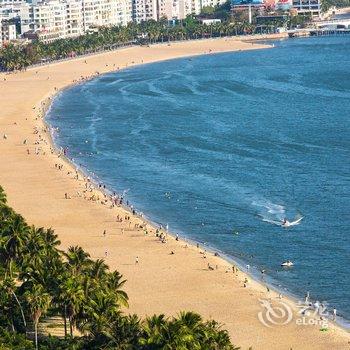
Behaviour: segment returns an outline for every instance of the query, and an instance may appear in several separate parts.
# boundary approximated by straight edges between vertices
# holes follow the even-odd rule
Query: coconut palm
[[[164,314],[159,315],[154,315],[151,317],[146,318],[143,324],[143,333],[140,338],[139,342],[145,350],[147,349],[160,348],[165,344],[164,334],[167,332],[168,322]]]
[[[85,298],[83,289],[81,284],[79,280],[73,276],[61,282],[59,289],[59,294],[58,298],[60,306],[62,316],[64,321],[65,329],[65,335],[67,332],[66,327],[66,323],[67,317],[69,321],[70,331],[71,337],[77,321],[77,316],[83,304]]]
[[[31,289],[26,291],[24,295],[27,305],[29,312],[30,317],[33,322],[34,326],[35,340],[35,346],[38,350],[38,327],[39,321],[41,316],[46,313],[50,305],[51,300],[51,296],[45,291],[42,285],[38,284],[33,285]]]
[[[178,318],[167,319],[164,315],[150,317],[143,322],[136,316],[124,316],[122,310],[128,306],[128,296],[123,288],[126,281],[118,271],[109,272],[109,268],[103,260],[92,261],[89,254],[79,246],[71,247],[64,253],[58,249],[59,239],[52,229],[29,227],[21,216],[7,206],[2,188],[0,188],[1,201],[0,210],[0,346],[5,338],[9,348],[31,349],[33,342],[28,342],[21,336],[26,334],[27,322],[30,318],[34,326],[35,346],[38,350],[38,327],[41,317],[47,313],[54,316],[61,315],[64,321],[65,340],[42,337],[43,347],[59,349],[118,349],[133,350],[174,349],[233,350],[228,334],[214,321],[204,322],[200,316],[194,313],[181,313]],[[102,37],[90,35],[91,45],[110,42],[119,31],[106,29]],[[68,51],[68,43],[58,42],[51,54],[58,54],[60,45]],[[84,337],[73,338],[74,327],[84,333]],[[67,339],[67,318],[70,326],[70,337]],[[185,32],[176,30],[174,36]],[[71,47],[76,47],[73,41]]]
[[[3,321],[10,323],[10,326],[13,332],[15,331],[14,318],[17,314],[16,310],[16,306],[19,307],[23,323],[24,329],[26,329],[26,322],[22,306],[17,296],[17,288],[14,279],[9,278],[2,275],[0,279],[0,308],[2,311],[2,315],[6,317]]]
[[[89,265],[90,265],[92,261],[88,258],[91,256],[80,247],[79,246],[75,246],[73,247],[69,247],[67,253],[65,253],[65,255],[68,261],[68,264],[74,274],[78,274],[85,268]]]
[[[124,285],[126,282],[126,280],[122,280],[123,276],[117,271],[108,274],[106,279],[105,282],[106,287],[115,294],[115,296],[119,305],[124,307],[128,307],[128,296],[126,292],[121,289]]]
[[[84,312],[83,316],[78,321],[78,327],[80,331],[87,332],[91,335],[95,337],[99,337],[103,334],[104,330],[108,329],[109,325],[113,323],[114,320],[121,316],[120,306],[113,293],[107,293],[103,291],[95,291],[94,295],[90,295],[90,297],[84,306]]]
[[[7,200],[6,195],[2,187],[0,185],[0,205],[2,205],[6,204]]]
[[[106,276],[108,269],[109,269],[107,263],[106,265],[103,259],[98,259],[94,261],[93,261],[89,267],[88,271],[88,274],[91,278],[96,280],[104,278]]]
[[[11,217],[2,232],[1,242],[1,246],[3,247],[2,251],[4,255],[3,257],[6,268],[6,270],[10,277],[12,277],[12,273],[11,266],[12,266],[11,261],[15,261],[20,258],[22,251],[26,244],[27,239],[29,234],[29,227],[25,222],[22,216],[17,214]]]

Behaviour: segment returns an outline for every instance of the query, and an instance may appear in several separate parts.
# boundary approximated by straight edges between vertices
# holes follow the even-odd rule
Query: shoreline
[[[263,288],[267,287],[277,295],[282,294],[284,298],[288,300],[295,308],[303,297],[298,295],[283,285],[278,285],[279,281],[266,274],[261,279],[261,274],[257,266],[250,267],[249,271],[245,268],[246,262],[237,256],[232,256],[227,254],[213,246],[207,245],[207,242],[196,240],[187,235],[179,232],[166,231],[174,240],[177,234],[181,243],[192,245],[194,247],[198,244],[209,253],[213,254],[219,254],[218,256],[228,264],[238,267],[242,275],[253,280]],[[118,72],[113,70],[109,72],[87,78],[83,81],[76,82],[64,87],[51,96],[50,99],[45,100],[45,105],[46,109],[42,111],[43,122],[50,131],[49,136],[51,144],[55,150],[56,155],[60,154],[59,146],[54,142],[53,128],[47,119],[52,105],[57,97],[62,93],[80,84],[84,84],[101,76]],[[96,189],[98,186],[98,179],[93,177],[92,171],[87,168],[77,164],[74,159],[65,156],[61,156],[67,164],[80,173],[85,177],[89,177]],[[347,332],[350,332],[350,320],[346,319],[338,310],[336,323],[328,319],[332,325],[340,328]],[[142,212],[146,216],[136,216],[139,220],[143,220],[156,231],[158,223],[154,221],[147,214]],[[150,64],[184,58],[170,58],[165,60],[146,63],[136,64],[122,69],[133,68]],[[110,188],[106,187],[105,191],[101,190],[101,195],[111,196],[113,192],[119,196],[122,194],[114,191]],[[123,205],[120,207],[132,215],[133,202],[130,206]],[[245,40],[250,43],[261,40],[266,41],[266,38]],[[275,47],[264,43],[268,49]],[[123,47],[116,50],[127,49],[130,47]],[[161,43],[158,45],[166,45],[166,43]],[[196,41],[206,40],[204,39],[198,39]],[[188,58],[193,57],[197,56],[188,56]],[[270,40],[274,40],[272,37]]]
[[[248,288],[245,289],[247,291],[253,291],[256,293],[261,293],[266,297],[267,297],[271,299],[279,298],[278,297],[276,292],[271,292],[266,296],[265,286],[261,283],[256,281],[250,281],[249,284]],[[78,82],[74,82],[69,84],[64,84],[57,90],[56,90],[52,93],[48,93],[44,99],[45,100],[50,101],[50,105],[45,105],[45,107],[50,108],[50,106],[52,102],[55,95],[56,95],[63,89],[69,88],[71,86],[76,83],[80,83],[79,80]],[[208,259],[204,262],[210,261],[216,263],[221,266],[226,266],[226,268],[228,263],[224,258],[218,257],[213,258],[215,257],[210,256],[210,259]],[[252,341],[246,341],[245,344],[244,344],[240,341],[235,339],[235,333],[232,333],[232,330],[230,330],[230,333],[234,343],[238,345],[243,345],[250,344],[256,347],[257,343],[251,340]],[[31,71],[35,69],[41,70],[45,70],[45,68],[51,68],[56,65],[60,64],[64,64],[69,65],[72,61],[66,62],[60,62],[54,63],[51,65],[40,67],[30,68]],[[173,242],[171,242],[171,246],[177,246],[180,244],[189,243],[186,241],[182,241],[176,242],[175,238],[173,237],[168,240]],[[248,276],[244,273],[240,271],[240,272],[235,275],[236,283],[237,281],[238,280],[244,279]],[[39,118],[36,122],[34,120],[34,124],[38,123],[43,125],[42,126],[48,125],[47,124],[47,122],[43,119]],[[178,58],[183,57],[188,57],[190,56],[207,54],[210,52],[206,52],[202,53],[200,52],[193,55],[192,54],[180,56],[179,55]],[[74,168],[74,165],[72,165],[70,160],[66,159],[65,161],[68,169],[73,168]],[[192,246],[188,247],[192,254],[194,252],[198,254],[198,250],[195,246]],[[221,319],[215,315],[219,315],[220,313],[215,312],[212,316],[219,321],[221,321]],[[38,102],[37,102],[36,106],[40,108],[42,105],[43,98]],[[343,331],[341,329],[337,330],[338,326],[332,326],[331,326],[332,330],[334,327],[334,331],[341,332]],[[13,199],[11,197],[11,191],[7,191],[10,203],[11,203]],[[291,303],[294,304],[294,302],[288,298],[283,298],[284,303],[286,301]],[[128,273],[124,273],[123,269],[121,271],[129,281],[130,276]],[[57,155],[53,154],[51,156],[51,160],[53,160],[57,161]],[[51,141],[51,145],[55,145],[53,141],[52,135],[49,135],[49,141]],[[234,50],[224,50],[220,51],[211,52],[214,53],[233,51],[236,51]],[[157,59],[146,63],[157,62],[165,59],[167,58],[163,58],[164,59]],[[271,343],[267,345],[266,346],[266,348],[270,349],[273,343],[273,338]],[[263,48],[268,46],[259,47],[255,47],[260,45],[251,44],[250,47],[253,45],[255,46],[254,49],[257,48]],[[82,58],[78,58],[74,60],[73,61],[73,62],[81,61],[84,59]],[[278,349],[282,347],[281,344],[277,343],[277,347],[272,347]],[[234,39],[233,40],[227,39],[234,42],[235,43],[243,43]],[[107,55],[105,53],[102,53],[92,57]],[[112,71],[114,70],[107,69],[107,70],[102,73],[107,73]],[[125,208],[119,209],[121,208],[117,209],[121,212],[125,212]],[[209,43],[212,44],[215,39],[209,39]],[[128,66],[128,64],[123,68],[128,67],[136,65],[134,62],[133,64]],[[109,256],[106,260],[106,261],[110,266]],[[48,137],[48,133],[44,133],[44,137]],[[279,331],[276,327],[275,329],[276,335]],[[259,348],[260,350],[260,345],[264,345],[263,346],[264,349],[266,344],[262,344],[259,344]],[[13,76],[18,76],[22,74],[23,73],[17,73],[17,74]],[[0,142],[0,147],[2,147],[4,142]],[[170,57],[167,59],[172,59],[177,58],[177,57]],[[16,204],[14,200],[14,208],[17,208]],[[129,293],[128,288],[129,283],[127,283],[127,293],[128,291]],[[90,253],[92,253],[90,248],[87,248]],[[83,81],[80,81],[83,83],[87,81],[87,79]],[[204,41],[199,41],[201,45]],[[129,50],[129,48],[126,48],[122,50]],[[108,210],[107,205],[104,209]],[[45,112],[44,110],[44,114],[46,115],[47,111]],[[37,220],[31,220],[31,224],[32,222]],[[56,228],[54,224],[52,228]],[[115,266],[119,269],[119,265]],[[131,301],[135,298],[131,297]],[[244,48],[249,50],[249,47]],[[35,115],[37,111],[37,108],[35,111]],[[60,175],[58,176],[64,178],[62,177],[64,176]],[[59,232],[59,236],[61,239],[61,236]],[[259,325],[263,328],[265,326]],[[144,62],[140,63],[137,64],[143,64]],[[5,190],[7,190],[6,186],[5,185]],[[208,44],[208,41],[204,42]],[[186,43],[180,43],[183,45]],[[175,44],[171,44],[175,46],[177,45]],[[86,201],[82,203],[86,204]],[[295,309],[295,305],[291,305],[294,307]],[[208,315],[202,315],[205,317]],[[298,341],[298,338],[294,340]],[[192,44],[190,43],[186,42],[188,43],[186,44]],[[19,212],[22,214],[22,211]],[[225,328],[227,328],[226,326],[225,324]],[[306,347],[304,348],[308,348],[310,347]],[[34,223],[36,224],[36,222],[33,222]],[[232,271],[231,274],[229,275],[232,275]],[[250,276],[247,277],[251,278]],[[320,348],[321,350],[321,347],[317,347]],[[117,51],[120,52],[120,50]],[[81,241],[81,239],[78,240]],[[244,289],[243,290],[240,291],[244,291]],[[313,344],[313,342],[310,343]],[[49,127],[50,129],[50,124]],[[166,246],[168,245],[167,243]],[[339,349],[341,348],[340,346]],[[29,217],[28,220],[29,221]]]
[[[267,287],[277,295],[283,294],[284,298],[295,307],[302,298],[282,286],[277,286],[273,284],[279,282],[266,274],[266,283],[260,278],[258,269],[253,267],[248,273],[244,267],[245,262],[238,257],[228,255],[216,248],[209,245],[205,242],[196,241],[185,234],[181,237],[180,233],[168,231],[165,233],[170,236],[175,240],[177,233],[179,236],[179,242],[192,245],[193,249],[198,244],[209,253],[214,254],[219,254],[218,257],[228,264],[238,267],[241,274],[245,277],[250,278],[262,288]],[[113,70],[102,74],[86,78],[85,80],[73,83],[60,89],[49,99],[45,100],[47,109],[42,111],[42,119],[44,124],[48,127],[50,131],[49,135],[51,144],[55,150],[57,156],[60,150],[54,141],[53,129],[47,120],[48,115],[55,98],[61,93],[80,84],[84,84],[89,81],[96,79],[101,76],[118,72]],[[97,179],[93,179],[91,171],[87,168],[85,172],[75,161],[65,156],[61,156],[67,164],[80,173],[85,177],[90,177],[95,188],[98,186]],[[346,319],[341,315],[337,315],[338,319],[337,322],[332,322],[329,318],[329,323],[333,326],[338,327],[346,332],[350,332],[350,328],[345,325],[350,325],[350,321]],[[137,215],[137,219],[147,222],[155,231],[157,223],[153,221],[146,213],[145,217]],[[255,41],[276,40],[273,36],[268,39],[265,34],[263,37],[246,39],[245,41],[253,44]],[[132,65],[132,68],[165,61],[182,58],[170,58],[165,60],[146,63],[136,64]],[[98,190],[103,195],[111,196],[114,191],[107,188],[104,190]],[[120,207],[132,216],[132,202],[130,206],[123,205]],[[266,49],[275,47],[265,43]],[[288,39],[288,37],[280,37],[278,34],[278,39]],[[123,47],[116,50],[127,49],[130,47]],[[165,45],[168,43],[159,43],[155,45]],[[206,39],[198,39],[196,41],[204,40]],[[187,56],[188,58],[197,56],[194,56]],[[224,51],[216,54],[225,53]],[[216,40],[212,38],[207,40]],[[116,192],[119,197],[120,193]],[[204,56],[204,54],[198,56]],[[125,67],[124,69],[131,67]]]

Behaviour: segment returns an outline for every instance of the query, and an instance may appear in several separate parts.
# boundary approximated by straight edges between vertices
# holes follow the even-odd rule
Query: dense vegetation
[[[209,26],[201,24],[195,17],[189,16],[188,18],[174,26],[169,26],[167,20],[156,21],[152,20],[139,24],[131,23],[125,27],[117,26],[100,28],[98,31],[75,38],[67,39],[60,39],[48,44],[44,44],[38,41],[24,46],[16,46],[11,44],[0,50],[0,65],[2,69],[10,71],[24,68],[30,65],[37,63],[54,60],[111,49],[127,44],[146,44],[158,42],[163,42],[224,36],[251,33],[254,27],[245,22],[235,23],[227,22],[214,24]]]
[[[125,350],[180,349],[231,350],[238,349],[231,345],[228,333],[220,328],[216,321],[203,321],[199,315],[191,312],[183,312],[176,318],[167,319],[163,314],[141,320],[137,315],[126,315],[123,311],[128,305],[128,297],[123,288],[125,281],[119,271],[110,271],[103,260],[91,260],[88,253],[78,246],[69,248],[67,252],[59,250],[59,240],[52,229],[37,228],[26,223],[22,216],[16,213],[7,205],[4,190],[0,187],[0,350],[61,349],[121,349]],[[64,328],[64,336],[58,337],[48,336],[46,332],[41,331],[40,324],[45,317],[48,325],[53,318],[62,320],[59,325],[51,326]]]
[[[231,3],[232,2],[228,1],[223,4],[217,5],[213,7],[211,6],[204,6],[199,17],[210,18],[221,19],[219,20],[225,21],[229,20],[231,16]]]
[[[334,6],[338,8],[350,7],[350,0],[322,0],[322,7],[323,11],[327,11],[330,7]]]

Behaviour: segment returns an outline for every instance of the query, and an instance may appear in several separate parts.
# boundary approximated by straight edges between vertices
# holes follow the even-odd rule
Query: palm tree
[[[174,346],[184,346],[189,349],[200,349],[201,340],[202,336],[203,329],[203,325],[201,316],[192,312],[181,312],[178,318],[173,320],[169,322],[169,335],[168,342],[174,343]]]
[[[89,267],[89,268],[88,272],[90,277],[96,280],[101,279],[105,277],[109,268],[107,264],[106,265],[103,259],[98,259],[95,261],[93,261]]]
[[[204,324],[205,330],[203,333],[204,337],[201,340],[201,344],[203,349],[207,349],[234,350],[239,350],[240,348],[232,345],[228,332],[226,330],[222,330],[220,324],[213,320],[208,321]]]
[[[29,227],[25,222],[22,216],[17,214],[10,218],[10,219],[2,234],[1,242],[2,244],[6,269],[10,277],[12,276],[11,265],[12,267],[11,261],[15,261],[21,257],[21,253],[26,244],[27,239],[29,234]]]
[[[95,291],[94,295],[90,295],[90,298],[86,301],[86,305],[84,305],[84,316],[80,318],[78,326],[80,331],[87,332],[91,335],[95,337],[101,336],[105,330],[110,326],[115,319],[121,316],[120,306],[117,301],[113,293],[108,293],[101,291]]]
[[[137,315],[130,315],[126,316],[119,316],[114,318],[111,324],[106,327],[103,331],[104,340],[106,344],[105,348],[112,349],[140,349],[140,345],[139,341],[142,334],[141,321]],[[102,346],[99,347],[102,348]]]
[[[1,276],[0,283],[0,293],[2,296],[0,299],[2,300],[1,304],[1,308],[5,315],[6,310],[8,311],[7,318],[12,321],[12,329],[14,330],[13,322],[13,318],[16,313],[14,308],[13,299],[14,299],[20,310],[21,315],[23,323],[24,329],[26,329],[27,325],[23,309],[18,297],[17,296],[17,289],[16,285],[15,280],[9,277]],[[6,302],[7,299],[7,304]]]
[[[29,311],[30,317],[34,324],[35,340],[35,346],[38,350],[38,327],[39,321],[41,316],[46,313],[50,305],[51,300],[51,296],[45,292],[44,288],[40,284],[36,284],[29,290],[25,292],[24,296],[27,302]]]
[[[148,317],[143,323],[143,333],[139,341],[145,350],[148,349],[152,349],[157,348],[161,349],[165,343],[164,334],[166,331],[168,324],[168,322],[164,314],[159,315],[153,315],[152,317]]]
[[[0,205],[3,205],[7,203],[7,200],[6,195],[2,187],[0,185]]]
[[[54,248],[58,247],[61,243],[59,239],[57,233],[56,235],[53,229],[50,228],[46,230],[44,229],[43,228],[42,234],[44,241],[47,247]]]
[[[125,285],[126,281],[127,280],[122,280],[123,276],[117,271],[108,274],[107,278],[106,279],[105,284],[108,289],[114,293],[118,303],[121,306],[128,307],[128,296],[126,292],[120,289]]]
[[[67,330],[66,321],[68,316],[70,328],[70,336],[73,336],[73,328],[75,327],[77,319],[76,318],[81,308],[85,298],[83,289],[80,280],[77,278],[72,276],[61,282],[59,289],[59,294],[58,298],[62,315],[64,321],[65,331],[65,335],[67,334]]]
[[[80,247],[79,246],[75,246],[73,247],[68,247],[68,252],[64,254],[67,258],[69,267],[70,267],[74,275],[75,274],[80,274],[81,270],[88,266],[90,263],[91,265],[91,260],[88,258],[91,256]]]

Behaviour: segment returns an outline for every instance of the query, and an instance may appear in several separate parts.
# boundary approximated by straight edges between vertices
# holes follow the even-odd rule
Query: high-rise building
[[[47,0],[41,1],[33,0],[33,3],[25,3],[19,6],[21,22],[21,33],[30,32],[29,38],[35,33],[39,34],[39,38],[44,41],[49,42],[61,38],[75,37],[84,34],[92,28],[104,26],[108,26],[127,25],[132,19],[132,7],[131,0]]]
[[[313,17],[319,17],[321,14],[321,1],[319,0],[293,0],[292,5],[293,3],[293,8],[300,14],[310,15]]]
[[[132,0],[132,5],[133,19],[136,23],[140,23],[144,21],[151,20],[158,20],[159,16],[158,15],[158,0]]]
[[[83,22],[82,0],[66,0],[66,37],[75,37],[84,34],[84,29],[82,24]]]
[[[16,39],[16,25],[6,20],[0,20],[0,46],[1,46],[6,43]]]

